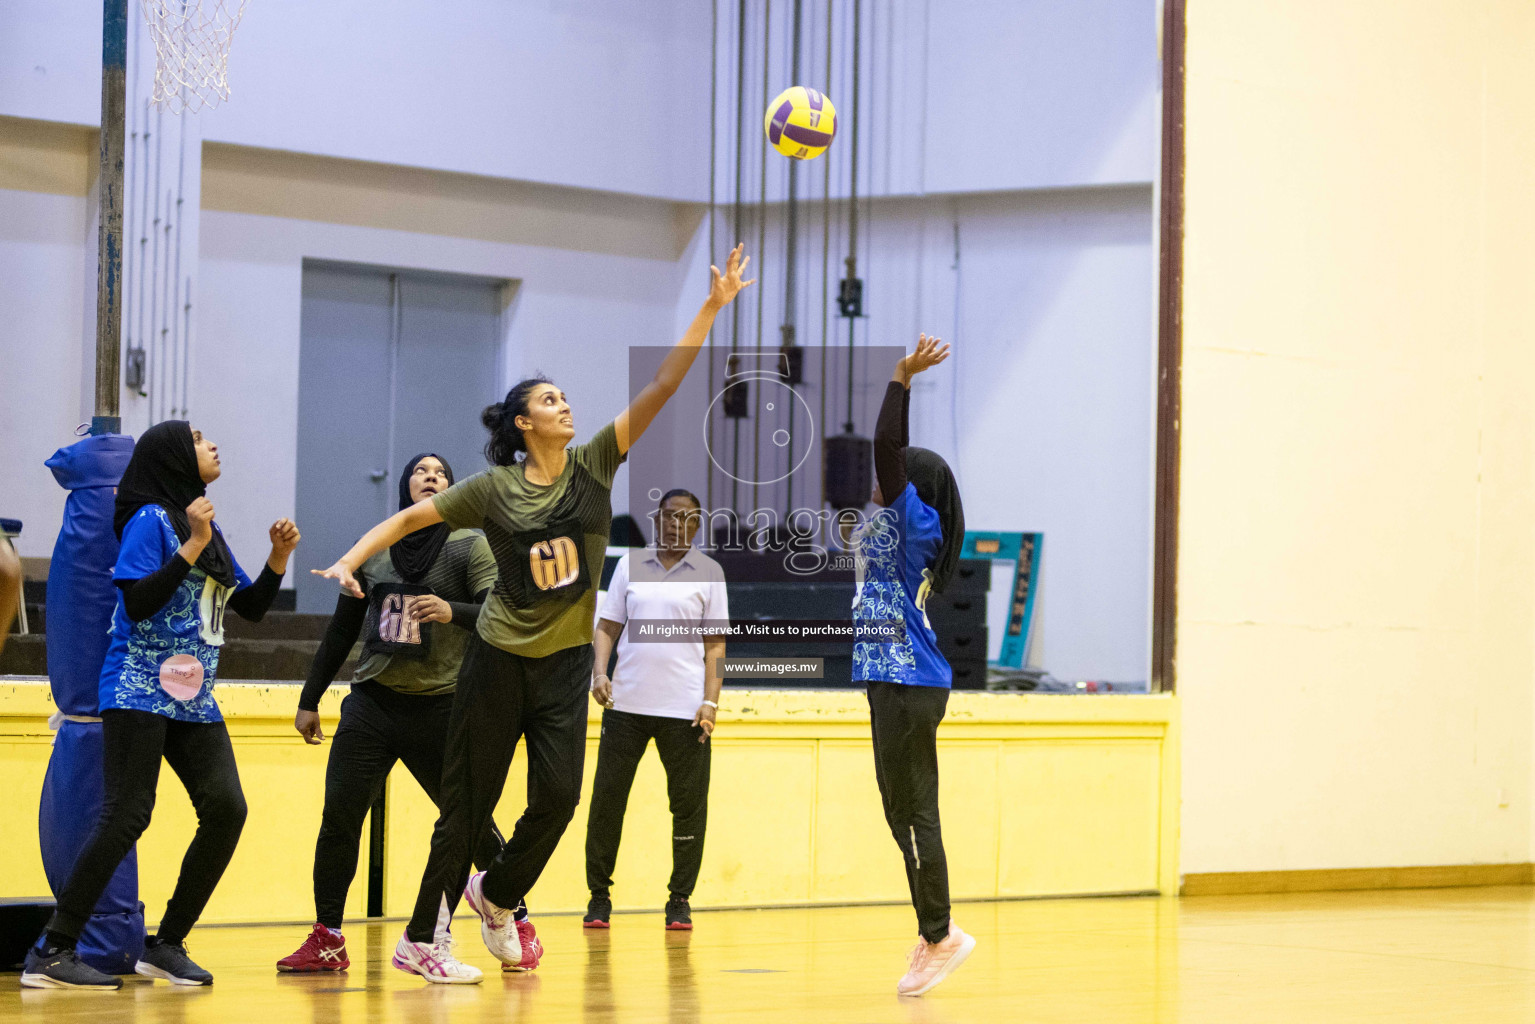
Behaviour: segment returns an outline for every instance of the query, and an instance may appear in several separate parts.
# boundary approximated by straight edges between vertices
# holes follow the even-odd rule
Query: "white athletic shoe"
[[[453,956],[451,939],[445,939],[428,943],[413,942],[408,935],[402,935],[393,954],[392,963],[397,969],[419,975],[429,982],[436,984],[475,984],[483,981],[483,974],[479,968],[461,962]]]
[[[464,894],[470,906],[481,918],[481,931],[487,949],[505,965],[519,966],[524,958],[518,930],[513,920],[513,910],[499,907],[487,899],[483,893],[483,880],[486,872],[480,871],[470,876]]]
[[[921,996],[935,987],[960,966],[975,948],[976,940],[950,921],[949,934],[939,943],[931,944],[921,939],[910,955],[910,969],[898,982],[897,991],[900,996]]]

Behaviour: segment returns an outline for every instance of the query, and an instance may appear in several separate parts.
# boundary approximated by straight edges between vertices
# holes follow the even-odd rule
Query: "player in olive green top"
[[[623,459],[613,423],[607,423],[588,443],[568,449],[563,469],[548,484],[532,483],[528,460],[495,466],[454,486],[432,501],[443,521],[455,528],[483,529],[495,558],[498,578],[478,620],[478,636],[499,649],[530,658],[540,658],[591,642],[595,615],[596,575],[601,573],[609,531],[612,480]],[[563,407],[566,424],[570,416],[563,392],[542,378],[521,383],[504,404],[492,406],[486,423],[494,433],[502,422],[515,418],[500,410],[538,404]]]
[[[325,797],[312,874],[317,922],[298,950],[277,962],[278,971],[299,973],[346,970],[350,964],[341,930],[346,897],[355,874],[364,819],[397,761],[402,762],[435,804],[439,802],[453,692],[463,654],[485,598],[495,582],[495,562],[488,543],[479,533],[438,524],[412,533],[367,560],[356,575],[367,595],[363,600],[342,592],[298,702],[294,726],[307,743],[318,744],[324,739],[317,705],[361,636],[364,648],[332,742],[327,764]],[[422,453],[405,464],[399,483],[399,508],[434,499],[453,483],[453,469],[436,453]],[[476,864],[487,867],[501,850],[501,838],[491,822],[473,845]]]
[[[631,404],[583,445],[569,447],[576,433],[570,407],[562,390],[541,377],[521,382],[481,416],[491,435],[485,451],[493,467],[377,525],[323,575],[361,597],[354,573],[367,559],[408,533],[439,522],[483,529],[497,561],[497,578],[464,657],[452,710],[444,769],[441,811],[414,913],[394,952],[393,965],[435,983],[480,982],[480,970],[453,958],[450,945],[433,936],[439,910],[456,906],[461,891],[480,916],[486,945],[508,969],[528,969],[542,953],[530,921],[515,912],[545,866],[576,809],[586,746],[586,696],[592,675],[596,586],[610,524],[612,478],[626,454],[679,387],[719,311],[752,281],[741,280],[747,260],[738,245],[730,255],[724,275],[711,266],[711,292],[687,331]],[[528,759],[528,803],[503,851],[488,870],[469,877],[473,838],[484,828],[501,793],[519,736],[525,739]]]

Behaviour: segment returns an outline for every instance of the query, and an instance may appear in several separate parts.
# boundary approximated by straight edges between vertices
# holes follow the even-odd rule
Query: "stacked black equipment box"
[[[962,559],[945,592],[928,596],[926,607],[929,620],[937,636],[939,649],[953,669],[953,688],[958,689],[987,689],[987,650],[988,644],[987,603],[992,563],[988,560]]]
[[[850,622],[855,585],[851,566],[826,567],[805,576],[789,571],[784,553],[714,552],[726,577],[732,622],[738,626],[746,623],[765,624],[787,621]],[[773,658],[802,657],[823,659],[822,679],[741,679],[739,686],[815,688],[852,688],[852,643],[833,640],[784,643],[731,638],[727,644],[727,656],[734,658]]]
[[[0,899],[0,970],[12,970],[20,966],[25,958],[28,947],[36,940],[51,917],[55,907],[54,902],[47,898],[27,898],[8,897]]]

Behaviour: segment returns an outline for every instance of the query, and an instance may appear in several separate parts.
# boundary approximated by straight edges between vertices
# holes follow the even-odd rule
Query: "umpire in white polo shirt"
[[[657,515],[656,547],[631,551],[619,559],[601,607],[594,642],[593,698],[605,708],[586,837],[586,874],[591,897],[583,924],[590,928],[609,928],[611,911],[610,890],[627,802],[638,764],[652,738],[665,770],[673,825],[673,867],[665,912],[667,929],[692,929],[689,901],[699,873],[706,824],[711,742],[721,685],[717,662],[725,655],[725,635],[709,630],[729,624],[725,579],[720,564],[692,546],[702,518],[699,500],[687,490],[675,489],[663,495]],[[637,640],[624,626],[637,621],[689,627],[698,634],[657,641]],[[615,641],[619,658],[611,681],[605,673]]]

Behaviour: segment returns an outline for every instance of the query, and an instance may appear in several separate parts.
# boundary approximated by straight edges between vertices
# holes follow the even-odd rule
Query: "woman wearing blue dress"
[[[866,684],[871,717],[876,774],[886,820],[903,855],[912,902],[917,914],[920,937],[897,989],[900,995],[920,996],[941,982],[969,956],[976,942],[951,920],[947,870],[939,820],[936,733],[946,708],[953,676],[924,610],[929,594],[944,591],[957,566],[964,536],[963,509],[953,472],[937,453],[908,445],[909,388],[914,375],[947,359],[949,347],[922,334],[915,352],[899,360],[880,410],[874,438],[876,485],[872,495],[877,511],[857,533],[858,590],[854,606],[855,634],[853,678]]]
[[[45,931],[27,955],[21,985],[36,988],[120,988],[122,980],[95,970],[75,955],[77,938],[117,867],[150,823],[162,758],[186,787],[199,821],[156,935],[148,939],[136,973],[184,985],[211,985],[213,976],[190,960],[184,943],[233,855],[247,813],[228,731],[213,695],[226,609],[259,622],[276,595],[300,532],[289,519],[279,519],[270,527],[271,552],[254,584],[237,563],[217,524],[205,488],[222,474],[217,446],[185,421],[166,421],[149,428],[137,442],[116,494],[114,528],[122,542],[113,575],[119,594],[100,685],[105,797],[95,828],[76,862]]]

